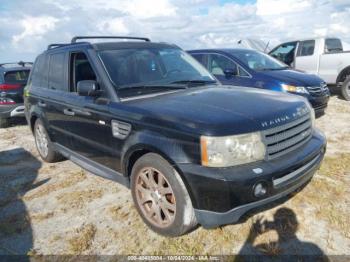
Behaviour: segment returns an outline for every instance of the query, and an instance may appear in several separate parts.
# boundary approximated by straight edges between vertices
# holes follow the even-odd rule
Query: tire
[[[341,89],[342,95],[345,100],[350,101],[350,76],[348,76],[343,83]]]
[[[178,172],[163,158],[159,155],[154,153],[148,153],[137,160],[132,169],[131,176],[131,190],[134,203],[138,212],[146,224],[154,231],[161,235],[174,237],[182,235],[194,228],[197,224],[190,197],[184,184]],[[151,176],[154,182],[152,184]]]
[[[9,120],[6,118],[0,118],[0,128],[5,128],[9,126]]]
[[[37,119],[34,126],[34,134],[35,142],[36,146],[41,158],[46,162],[50,163],[57,162],[63,159],[62,155],[61,155],[54,150],[54,147],[44,126],[41,120]]]

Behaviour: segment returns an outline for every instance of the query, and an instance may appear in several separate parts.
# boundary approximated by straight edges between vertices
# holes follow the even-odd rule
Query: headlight
[[[315,119],[316,119],[315,115],[315,111],[309,102],[307,101],[306,103],[308,108],[310,112],[310,114],[312,126],[313,128],[315,125]]]
[[[239,135],[219,137],[201,136],[201,147],[202,165],[210,167],[226,167],[243,164],[260,160],[264,159],[266,150],[261,138],[261,134],[258,132],[252,133]]]
[[[305,87],[301,86],[296,86],[284,84],[281,84],[282,89],[287,92],[298,93],[308,94],[309,93],[307,89]]]

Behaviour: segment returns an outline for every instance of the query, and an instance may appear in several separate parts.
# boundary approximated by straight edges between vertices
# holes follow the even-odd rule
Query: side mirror
[[[224,73],[226,77],[228,77],[237,76],[238,74],[237,68],[228,68],[224,70]]]
[[[92,80],[82,80],[84,81],[79,81],[77,84],[77,91],[80,96],[90,96],[95,97],[100,95],[101,94],[101,90],[98,89],[98,85],[96,81]]]

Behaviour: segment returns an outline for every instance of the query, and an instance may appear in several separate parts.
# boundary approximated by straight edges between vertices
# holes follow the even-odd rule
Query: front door
[[[223,84],[228,85],[243,86],[252,87],[253,85],[251,78],[247,72],[240,66],[231,59],[223,55],[219,54],[209,54],[208,63],[207,69]],[[227,75],[223,72],[228,69],[237,73],[234,75]]]
[[[112,135],[110,123],[112,119],[108,109],[108,99],[104,98],[107,92],[103,92],[104,88],[97,77],[87,55],[83,52],[72,52],[69,56],[70,69],[69,70],[69,81],[70,91],[66,98],[65,104],[61,109],[65,115],[66,129],[71,138],[69,149],[93,161],[108,167],[115,169],[115,159],[112,148],[109,146]],[[101,97],[83,96],[78,95],[77,90],[77,82],[86,80],[92,80],[97,81],[102,92]]]

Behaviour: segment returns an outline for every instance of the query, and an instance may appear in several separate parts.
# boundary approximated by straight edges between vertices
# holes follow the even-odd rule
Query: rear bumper
[[[234,223],[238,221],[243,214],[252,209],[268,204],[286,196],[302,187],[308,182],[319,167],[323,159],[326,147],[326,141],[324,136],[317,131],[314,131],[313,137],[304,145],[297,150],[290,153],[282,157],[269,161],[264,161],[228,168],[209,168],[198,165],[188,164],[179,165],[187,183],[198,222],[204,227],[214,227],[225,224]],[[263,183],[267,189],[267,193],[261,197],[254,196],[254,188],[259,183]]]
[[[0,117],[3,118],[17,117],[21,117],[24,116],[24,105],[22,104],[17,104],[13,105],[1,105],[0,108]]]

